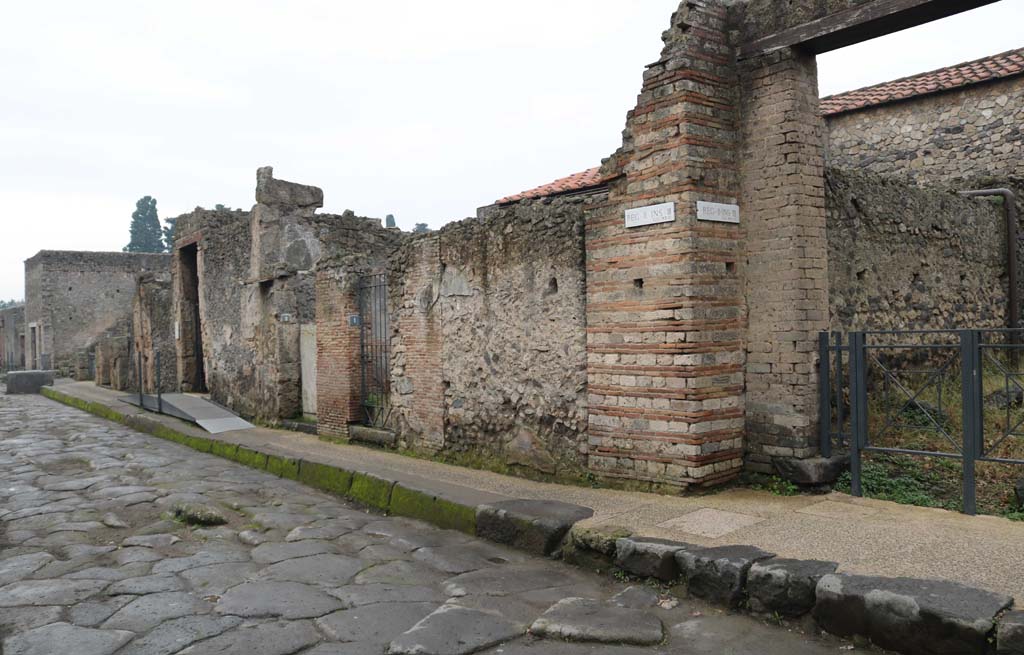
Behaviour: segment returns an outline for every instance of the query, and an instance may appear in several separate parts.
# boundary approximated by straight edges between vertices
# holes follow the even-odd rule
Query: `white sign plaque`
[[[672,202],[625,210],[625,227],[630,228],[661,223],[673,222],[675,219],[675,203]]]
[[[701,221],[707,221],[739,224],[740,220],[740,213],[739,206],[734,204],[727,204],[699,201],[697,203],[697,218]]]

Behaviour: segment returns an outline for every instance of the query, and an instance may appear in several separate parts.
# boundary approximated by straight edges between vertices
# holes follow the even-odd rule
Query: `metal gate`
[[[390,414],[390,335],[387,304],[388,288],[385,274],[360,275],[359,282],[361,392],[362,421],[365,425],[373,427],[385,427]]]
[[[977,462],[1024,465],[1024,371],[1019,370],[1021,330],[979,330],[862,331],[849,333],[845,344],[841,334],[819,334],[819,366],[820,446],[823,455],[830,456],[834,445],[850,448],[851,495],[862,496],[862,456],[867,452],[947,458],[961,461],[963,512],[975,515],[977,508],[975,471]]]

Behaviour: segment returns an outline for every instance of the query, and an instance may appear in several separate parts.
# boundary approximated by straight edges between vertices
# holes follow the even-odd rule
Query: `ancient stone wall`
[[[255,416],[259,406],[252,394],[253,377],[257,363],[252,345],[243,339],[243,303],[252,289],[246,285],[250,270],[250,213],[242,211],[197,210],[177,218],[173,268],[173,301],[172,328],[175,339],[178,385],[182,391],[208,390],[215,401],[247,416]],[[196,341],[197,330],[201,336],[202,362],[197,362]],[[201,383],[197,383],[197,371],[203,373]]]
[[[48,362],[66,375],[74,370],[77,352],[93,346],[96,340],[119,324],[127,325],[126,319],[130,316],[137,275],[152,271],[167,271],[170,265],[170,256],[163,254],[43,251],[26,261],[26,322],[36,325],[36,367]]]
[[[134,353],[142,355],[142,386],[145,393],[177,391],[176,355],[173,325],[173,298],[170,272],[157,274],[147,274],[139,277],[132,310],[132,336]]]
[[[973,327],[1005,327],[1007,301],[1004,217],[1001,206],[991,201],[964,199],[948,191],[911,188],[905,182],[865,172],[830,169],[827,176],[830,324],[831,330],[877,329],[951,329]]]
[[[443,450],[468,456],[494,458],[509,466],[522,466],[550,474],[580,474],[586,470],[587,424],[586,279],[584,245],[584,211],[605,197],[589,195],[519,203],[493,212],[485,220],[469,219],[443,227],[437,235],[440,268],[426,269],[421,255],[414,268],[418,284],[408,285],[406,295],[419,313],[434,313],[433,321],[415,325],[410,332],[418,344],[411,350],[427,362],[427,370],[441,368],[443,385],[436,378],[413,381],[421,422],[437,425],[431,406],[442,391],[444,404]],[[440,361],[435,359],[440,340]]]
[[[829,138],[827,156],[830,167],[868,170],[876,173],[906,177],[921,185],[972,186],[982,179],[993,185],[1008,179],[1024,180],[1024,75],[949,91],[827,116]]]
[[[11,307],[0,309],[0,371],[19,370],[25,368],[24,345],[24,339],[25,309],[23,304]]]

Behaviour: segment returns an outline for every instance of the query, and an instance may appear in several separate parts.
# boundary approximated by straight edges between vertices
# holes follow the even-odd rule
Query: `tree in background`
[[[132,215],[132,220],[130,228],[130,243],[122,250],[126,252],[145,253],[160,253],[165,251],[164,237],[156,207],[157,201],[149,196],[145,196],[137,201],[136,208]]]
[[[387,214],[386,218],[386,222],[385,226],[388,228],[396,228],[396,222],[395,217],[391,214]]]
[[[11,299],[13,300],[7,301],[0,300],[0,309],[3,309],[21,304],[22,301],[18,301]]]
[[[427,223],[417,223],[412,231],[414,234],[418,234],[430,232],[430,229]]]
[[[173,252],[175,238],[176,218],[169,218],[164,220],[165,225],[162,229],[165,252]]]

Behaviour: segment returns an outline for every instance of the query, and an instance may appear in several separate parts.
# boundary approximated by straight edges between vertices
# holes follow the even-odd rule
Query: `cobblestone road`
[[[304,486],[141,434],[36,396],[0,396],[0,635],[3,655],[106,655],[234,654],[243,655],[327,655],[499,653],[506,655],[620,655],[666,653],[778,655],[837,653],[842,643],[816,639],[687,601],[679,603],[647,587],[631,587],[560,563],[530,557],[458,533],[438,530],[421,523],[376,515]],[[612,642],[646,642],[647,646],[567,644],[564,637]],[[204,527],[187,522],[221,518],[225,524]]]

